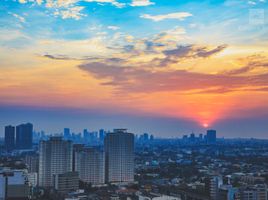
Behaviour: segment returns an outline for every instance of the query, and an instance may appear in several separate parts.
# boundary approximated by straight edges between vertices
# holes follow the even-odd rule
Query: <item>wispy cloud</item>
[[[259,3],[264,3],[267,1],[265,0],[248,0],[248,4],[250,5],[254,5],[253,6],[258,4]]]
[[[111,30],[115,30],[113,31],[118,30],[121,28],[117,26],[108,26],[107,28]]]
[[[25,23],[26,21],[24,17],[15,13],[10,12],[8,13],[17,19],[22,23]]]
[[[55,16],[59,16],[63,19],[67,19],[69,18],[77,20],[82,18],[83,17],[87,15],[81,11],[83,11],[85,7],[80,5],[79,3],[82,2],[86,2],[97,3],[100,5],[110,4],[118,8],[122,8],[126,5],[125,3],[121,3],[115,0],[63,0],[18,0],[18,2],[23,4],[30,3],[38,5],[40,5],[44,4],[47,9],[51,10],[51,11]]]
[[[132,3],[130,5],[134,7],[139,6],[148,6],[153,5],[156,3],[149,1],[151,0],[132,0]]]
[[[83,1],[89,2],[104,3],[108,3],[113,5],[119,8],[121,8],[125,6],[127,4],[119,2],[115,0],[85,0]]]
[[[56,16],[60,16],[63,18],[61,19],[66,19],[71,18],[77,20],[78,20],[82,17],[86,15],[81,13],[81,11],[85,8],[81,6],[75,6],[64,10],[58,10],[54,12],[55,17]]]
[[[159,62],[158,66],[167,66],[170,64],[178,63],[182,61],[184,59],[206,58],[210,57],[216,54],[221,52],[228,47],[226,46],[228,45],[222,45],[212,48],[206,46],[190,45],[180,45],[182,46],[177,46],[176,48],[169,50],[167,50],[163,51],[163,52],[166,57],[162,59],[157,59]]]
[[[187,12],[175,12],[177,13],[172,13],[160,15],[156,15],[144,14],[140,15],[141,18],[149,19],[154,21],[156,22],[168,19],[173,19],[180,20],[180,21],[184,20],[188,17],[191,17],[192,15],[191,13]]]
[[[264,56],[260,55],[252,55],[240,60],[245,60],[246,64],[244,65],[240,68],[234,69],[224,72],[225,74],[232,75],[244,75],[258,69],[261,69],[261,73],[264,69],[268,69],[268,58]]]
[[[41,5],[43,2],[43,0],[18,0],[18,2],[24,4],[29,2],[33,2],[39,4],[37,5]],[[46,1],[51,1],[49,0],[48,0]]]

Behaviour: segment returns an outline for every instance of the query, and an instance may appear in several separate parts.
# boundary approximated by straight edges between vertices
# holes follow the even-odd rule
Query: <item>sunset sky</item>
[[[125,127],[136,133],[148,132],[163,137],[178,137],[193,131],[197,133],[203,132],[208,128],[217,128],[219,136],[230,137],[247,137],[268,138],[268,2],[264,0],[215,0],[209,1],[183,0],[30,0],[0,0],[0,128],[0,136],[5,125],[32,122],[37,130],[44,130],[49,133],[61,132],[64,127],[69,127],[76,132],[86,128],[93,130],[100,128],[110,129],[120,127]]]

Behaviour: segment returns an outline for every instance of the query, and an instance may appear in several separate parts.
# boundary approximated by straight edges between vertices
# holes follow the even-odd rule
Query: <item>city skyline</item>
[[[216,129],[220,137],[268,138],[268,92],[268,54],[267,50],[268,38],[267,14],[268,4],[266,0],[254,0],[248,1],[236,0],[198,1],[130,0],[4,0],[0,5],[0,119],[0,127],[29,122],[33,123],[37,129],[52,133],[60,132],[66,126],[77,132],[85,128],[96,130],[101,128],[110,129],[117,127],[124,127],[135,133],[149,132],[159,137],[179,137],[192,131],[197,133],[204,132],[208,129]],[[5,136],[2,128],[0,136]]]

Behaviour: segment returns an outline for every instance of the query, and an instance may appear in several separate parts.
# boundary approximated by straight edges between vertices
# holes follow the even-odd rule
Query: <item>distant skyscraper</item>
[[[115,129],[113,133],[108,133],[105,138],[105,146],[104,144],[106,158],[105,156],[106,162],[106,181],[109,182],[130,182],[134,181],[134,135],[131,133],[127,133],[127,129]]]
[[[102,129],[100,129],[99,132],[99,139],[102,143],[104,141],[105,133],[106,132]]]
[[[5,129],[5,147],[7,151],[11,151],[14,150],[15,146],[15,127],[13,126],[6,126]]]
[[[90,132],[86,129],[85,130],[84,128],[83,133],[84,142],[88,144],[89,143],[91,142],[91,136]]]
[[[154,135],[150,135],[150,140],[153,141],[154,139]]]
[[[70,129],[68,128],[64,128],[64,134],[63,132],[64,136],[65,139],[70,139],[71,137]]]
[[[207,130],[207,137],[206,137],[208,145],[209,144],[215,144],[216,142],[216,130]]]
[[[95,148],[84,148],[84,149],[75,153],[75,171],[79,172],[79,177],[82,181],[96,185],[104,184],[105,182],[105,156],[104,152]]]
[[[26,123],[28,124],[23,124],[16,126],[16,148],[19,149],[30,149],[32,148],[33,136],[33,125],[30,123]]]
[[[196,134],[192,133],[190,135],[190,142],[193,142],[191,143],[195,142],[195,135]]]
[[[66,141],[64,140],[60,137],[52,137],[47,141],[40,141],[39,146],[39,186],[46,187],[52,187],[53,185],[53,175],[61,174],[72,171],[72,145],[71,141]]]
[[[149,139],[149,134],[148,133],[144,133],[143,136],[144,143],[145,141],[146,143]]]

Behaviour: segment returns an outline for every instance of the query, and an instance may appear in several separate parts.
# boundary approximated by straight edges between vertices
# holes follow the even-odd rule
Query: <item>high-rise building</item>
[[[153,141],[154,139],[154,135],[151,134],[150,137],[150,141]]]
[[[63,140],[62,137],[58,137],[54,136],[56,137],[52,137],[47,141],[40,141],[39,146],[39,186],[46,187],[52,187],[53,185],[53,175],[61,174],[72,171],[72,142]]]
[[[90,183],[93,185],[100,185],[105,183],[105,155],[103,151],[95,148],[84,148],[84,149],[75,153],[75,171],[79,172],[79,178],[84,182]]]
[[[202,141],[203,139],[203,134],[201,132],[199,135],[199,141]]]
[[[87,145],[88,144],[91,142],[91,136],[90,132],[86,129],[83,130],[83,135],[84,141]]]
[[[133,182],[134,180],[134,136],[132,133],[128,133],[126,129],[115,129],[113,133],[108,133],[105,138],[104,146],[105,150],[106,176],[106,181],[109,182]]]
[[[23,124],[16,126],[16,148],[19,149],[30,149],[32,148],[33,136],[33,125],[30,123],[26,123],[28,124]]]
[[[192,133],[190,135],[190,142],[193,143],[194,143],[196,138],[195,139],[195,135],[196,134]]]
[[[99,139],[102,143],[104,141],[105,133],[104,129],[100,129],[99,132]]]
[[[206,137],[208,145],[209,144],[215,144],[216,142],[216,130],[207,130],[207,137]]]
[[[72,171],[75,171],[75,165],[76,157],[76,153],[81,151],[85,148],[85,144],[73,144],[73,153],[72,151],[73,158]]]
[[[64,128],[64,133],[63,134],[65,139],[70,139],[71,137],[70,128]]]
[[[6,126],[5,129],[5,147],[7,151],[11,151],[15,149],[15,127],[10,125],[8,126]]]
[[[148,142],[149,138],[149,134],[148,133],[144,133],[143,136],[144,142]]]

